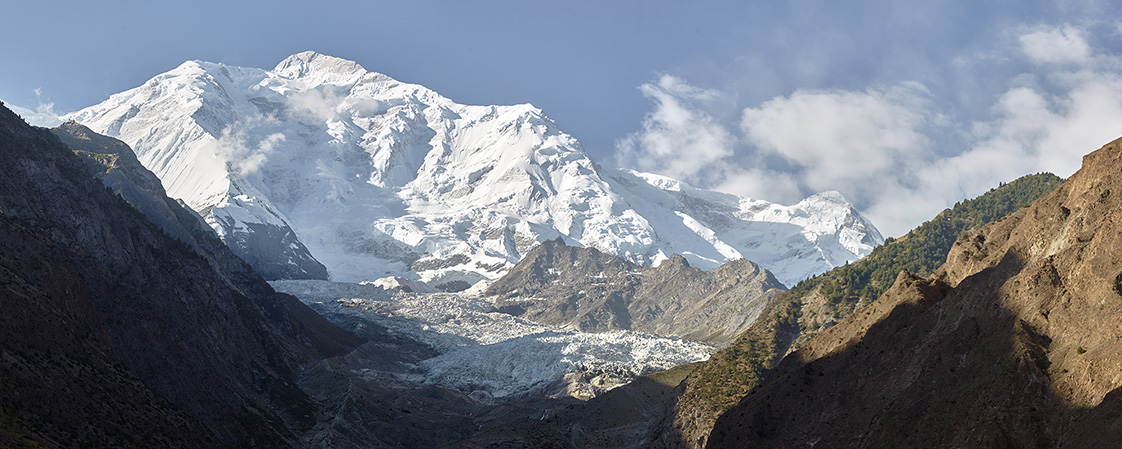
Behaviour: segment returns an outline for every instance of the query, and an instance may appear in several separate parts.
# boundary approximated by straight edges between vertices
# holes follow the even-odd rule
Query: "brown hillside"
[[[816,337],[786,359],[738,405],[718,419],[707,447],[913,447],[1116,447],[1122,436],[1122,389],[1122,251],[1122,171],[1122,148],[1118,140],[1085,157],[1083,168],[1056,191],[1015,214],[955,243],[945,265],[927,281],[903,273],[884,297]]]

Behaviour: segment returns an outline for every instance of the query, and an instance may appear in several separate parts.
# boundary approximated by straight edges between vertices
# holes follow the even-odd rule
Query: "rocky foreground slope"
[[[928,280],[902,273],[885,296],[811,340],[780,363],[744,400],[719,418],[706,447],[790,447],[812,444],[834,447],[1115,447],[1122,437],[1117,418],[1122,412],[1122,327],[1122,222],[1117,212],[1122,209],[1122,142],[1115,141],[1084,157],[1083,167],[1056,191],[1012,215],[956,242],[944,265]]]
[[[929,274],[942,265],[955,240],[965,232],[975,232],[984,225],[1014,212],[1055,189],[1063,180],[1050,174],[1044,173],[1023,177],[1001,185],[978,197],[960,202],[898,239],[890,239],[863,259],[796,284],[792,289],[779,295],[765,307],[756,321],[729,346],[710,358],[679,387],[681,391],[673,412],[655,440],[664,447],[702,447],[717,417],[740,401],[786,355],[816,335],[866,306],[890,288],[900,271],[906,270],[923,275]]]

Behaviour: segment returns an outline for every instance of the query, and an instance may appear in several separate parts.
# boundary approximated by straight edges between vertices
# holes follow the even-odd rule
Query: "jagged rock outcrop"
[[[567,246],[561,239],[545,242],[530,252],[506,275],[489,286],[485,293],[497,298],[495,305],[498,310],[546,324],[566,325],[582,331],[632,330],[721,343],[732,339],[752,323],[769,300],[785,288],[770,273],[745,259],[729,262],[709,272],[694,268],[681,256],[675,254],[655,267],[644,267],[594,249]]]
[[[172,221],[183,217],[186,242],[169,236],[177,232],[154,226],[145,216],[90,174],[110,165],[87,164],[48,130],[29,127],[8,109],[0,107],[0,406],[6,418],[0,422],[0,438],[49,447],[293,447],[316,422],[318,405],[295,385],[299,367],[319,358],[344,354],[361,341],[334,326],[290,296],[277,293],[208,231],[191,234],[191,214],[174,212],[175,203],[164,202],[173,212],[165,218]],[[128,157],[123,146],[115,155],[118,161]],[[137,199],[128,188],[120,193]]]
[[[976,233],[958,239],[943,266],[928,280],[903,273],[885,296],[816,337],[781,362],[754,391],[717,421],[706,447],[790,447],[811,444],[832,447],[1115,447],[1122,437],[1117,418],[1122,412],[1122,329],[1118,324],[1122,315],[1122,215],[1122,199],[1116,192],[1122,191],[1122,142],[1115,141],[1085,157],[1082,169],[1050,195]]]

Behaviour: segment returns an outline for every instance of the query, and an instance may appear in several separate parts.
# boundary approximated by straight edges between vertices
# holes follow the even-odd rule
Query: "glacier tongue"
[[[629,382],[637,376],[708,358],[715,348],[686,340],[627,331],[583,333],[538,324],[493,310],[492,303],[477,295],[440,293],[426,294],[389,291],[375,285],[308,280],[290,280],[270,282],[276,290],[294,295],[336,324],[362,335],[362,327],[368,323],[377,324],[396,334],[406,336],[434,347],[441,354],[421,362],[412,380],[458,389],[478,399],[523,397],[530,394],[571,395],[586,399],[614,386]]]
[[[787,285],[865,255],[882,240],[877,230],[836,193],[819,194],[791,207],[694,188],[660,176],[600,167],[589,159],[577,140],[560,130],[542,111],[529,105],[495,106],[460,105],[424,87],[400,82],[343,59],[306,51],[289,57],[269,71],[192,60],[139,86],[65,117],[132,145],[142,163],[159,176],[169,193],[197,209],[242,257],[279,272],[269,278],[327,278],[316,267],[321,263],[334,281],[365,281],[395,275],[417,278],[444,290],[456,290],[499,276],[535,244],[558,237],[648,265],[680,252],[695,266],[707,269],[742,256],[765,266]]]

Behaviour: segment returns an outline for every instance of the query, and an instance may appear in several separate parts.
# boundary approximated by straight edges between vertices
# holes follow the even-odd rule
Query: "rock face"
[[[172,202],[162,201],[167,227],[156,227],[121,197],[137,194],[144,186],[143,178],[116,195],[89,173],[115,171],[111,156],[87,164],[48,130],[29,127],[7,109],[0,107],[0,354],[0,405],[5,412],[0,435],[49,447],[273,447],[295,445],[316,420],[317,405],[295,385],[298,367],[318,358],[345,353],[361,341],[331,325],[291,296],[278,294],[209,232],[198,232],[197,219]],[[123,166],[127,148],[117,147],[117,167]],[[138,206],[159,202],[149,197]],[[186,241],[170,237],[178,232]]]
[[[1122,210],[1122,172],[1122,142],[1115,141],[1085,157],[1082,169],[1051,194],[1012,215],[956,242],[943,267],[930,279],[918,279],[903,272],[885,296],[816,337],[785,359],[751,394],[717,421],[707,447],[790,447],[814,443],[832,447],[1114,447],[1122,436],[1116,419],[1122,412],[1122,353],[1120,319],[1122,315],[1122,220],[1116,211]]]
[[[533,250],[506,275],[489,286],[484,294],[496,297],[495,307],[499,310],[542,323],[569,326],[578,330],[590,332],[624,329],[715,342],[724,342],[733,338],[753,322],[770,299],[785,289],[769,272],[750,262],[742,259],[727,263],[709,272],[691,267],[684,257],[675,254],[655,267],[643,267],[594,249],[570,247],[560,239],[546,242]]]
[[[306,51],[289,57],[269,71],[192,60],[139,86],[67,117],[132,146],[141,162],[161,179],[170,196],[182,199],[202,215],[235,252],[269,279],[322,278],[328,273],[334,281],[359,282],[395,275],[416,278],[449,291],[499,277],[537,243],[563,236],[569,244],[592,247],[642,265],[652,265],[675,253],[684,255],[692,265],[706,270],[742,257],[767,266],[782,282],[792,283],[862,257],[883,240],[875,228],[836,192],[821,193],[790,207],[693,188],[666,177],[599,167],[584,152],[579,142],[532,105],[476,106],[458,104],[422,86],[401,82],[350,61]]]

